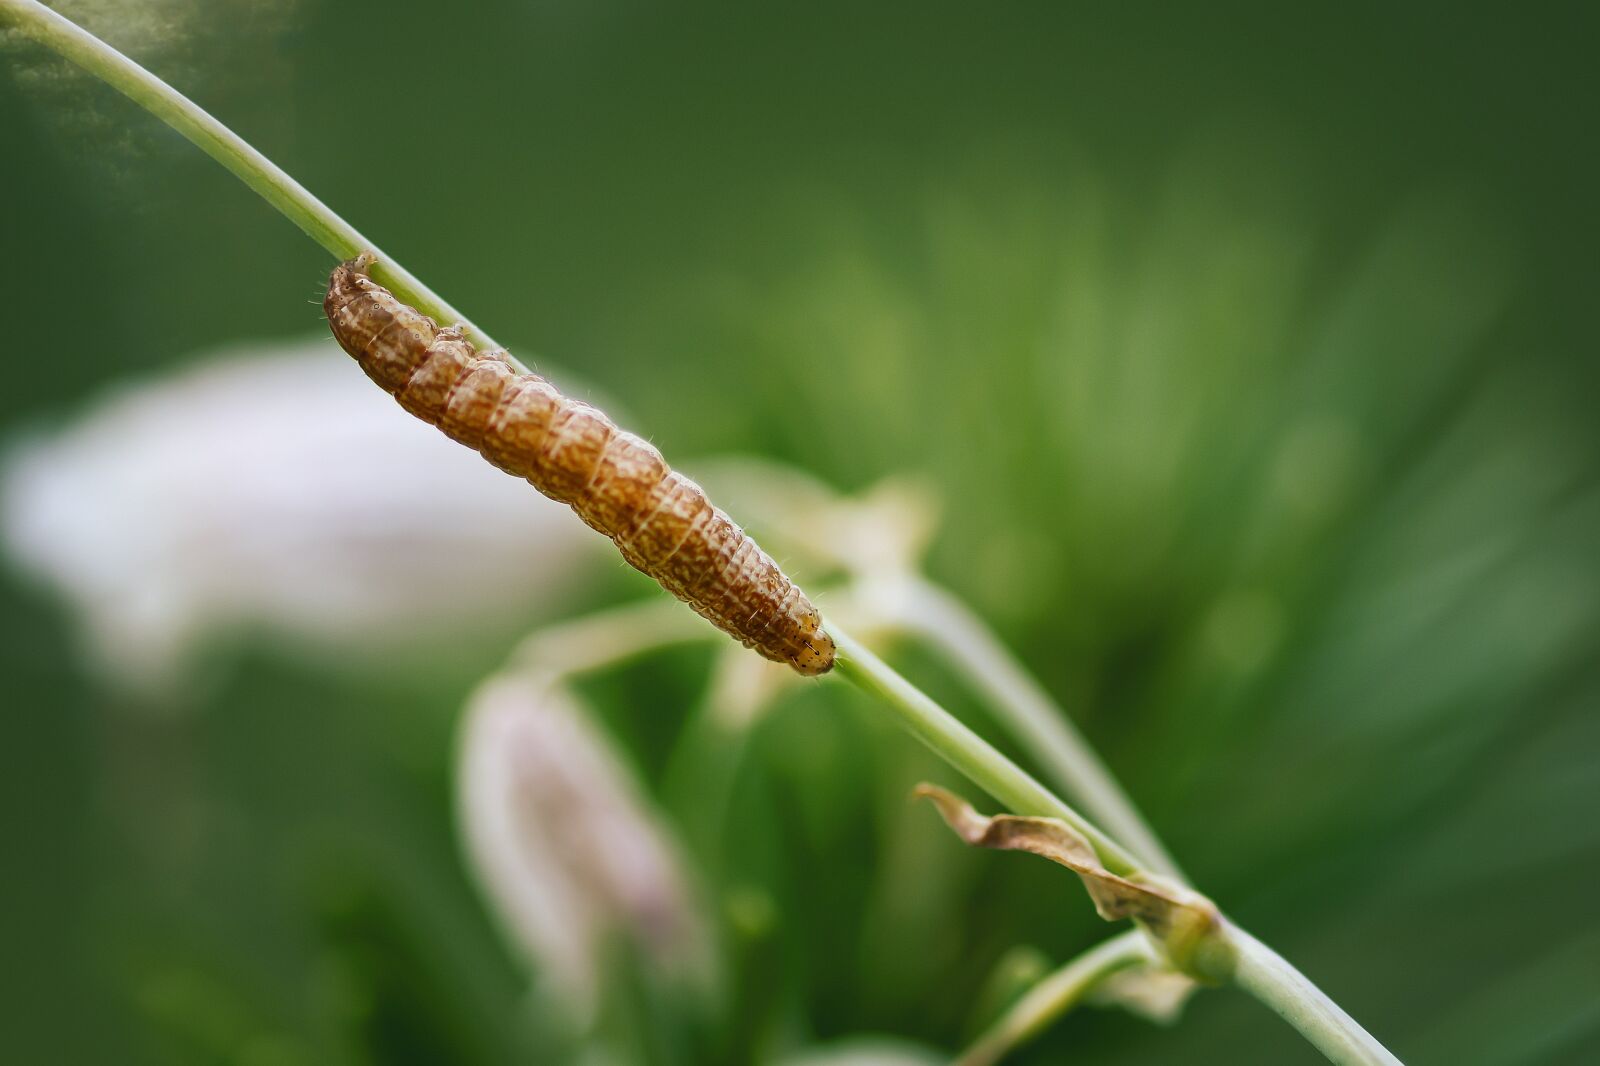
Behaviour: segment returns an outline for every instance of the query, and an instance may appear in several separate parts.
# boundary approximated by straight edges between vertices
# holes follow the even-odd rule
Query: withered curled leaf
[[[983,816],[962,798],[938,786],[925,783],[916,788],[913,795],[930,800],[953,831],[972,847],[1029,852],[1063,865],[1079,875],[1100,916],[1110,922],[1126,918],[1136,921],[1148,932],[1174,967],[1207,984],[1226,980],[1232,968],[1232,950],[1220,933],[1223,921],[1216,906],[1199,893],[1145,873],[1124,877],[1104,868],[1090,842],[1070,826],[1056,819],[1008,815]]]

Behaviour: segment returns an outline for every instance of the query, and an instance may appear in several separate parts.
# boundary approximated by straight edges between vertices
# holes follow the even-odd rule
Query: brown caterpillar
[[[672,470],[651,444],[617,427],[595,407],[566,397],[538,375],[514,371],[503,352],[479,352],[458,325],[442,328],[368,277],[373,258],[365,253],[333,270],[323,306],[335,338],[369,376],[411,412],[555,500],[570,505],[584,522],[612,539],[626,560],[712,623],[768,659],[788,664],[804,676],[821,675],[833,666],[836,651],[816,608],[778,566],[691,480]]]

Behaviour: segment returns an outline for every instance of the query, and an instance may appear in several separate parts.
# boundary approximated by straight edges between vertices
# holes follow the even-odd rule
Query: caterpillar
[[[459,325],[440,328],[434,320],[402,302],[368,275],[374,257],[363,253],[333,269],[323,307],[334,337],[367,375],[410,412],[556,501],[568,504],[586,524],[611,538],[625,560],[716,626],[765,657],[812,677],[829,671],[836,650],[817,609],[779,566],[690,479],[671,469],[655,447],[619,427],[593,406],[564,396],[542,377],[513,369],[504,350],[479,351]]]

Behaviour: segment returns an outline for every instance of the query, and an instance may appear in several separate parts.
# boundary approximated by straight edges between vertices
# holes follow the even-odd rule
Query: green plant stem
[[[0,21],[7,22],[117,90],[173,128],[230,171],[320,245],[342,261],[369,250],[378,259],[372,274],[402,300],[443,323],[459,323],[470,329],[480,347],[498,347],[492,338],[383,252],[368,239],[265,156],[177,90],[111,46],[35,0],[0,0]]]
[[[114,87],[163,120],[227,168],[331,253],[345,259],[365,249],[380,258],[379,278],[401,299],[444,322],[471,323],[414,277],[382,256],[373,244],[270,161],[180,93],[114,49],[35,0],[0,0],[0,19]],[[1015,813],[1060,818],[1092,842],[1107,870],[1127,876],[1140,869],[1129,853],[858,643],[830,626],[842,653],[838,673],[882,700],[916,736],[967,777]],[[1239,950],[1238,983],[1281,1014],[1335,1063],[1368,1066],[1398,1061],[1294,968],[1244,931],[1231,927],[1231,936]],[[474,327],[477,340],[489,347],[494,341]]]
[[[1144,868],[1184,883],[1187,879],[1126,793],[1066,715],[978,618],[954,596],[920,575],[906,575],[885,602],[894,603],[896,627],[931,645],[981,696],[999,722],[1034,754],[1050,781],[1142,862]]]
[[[858,642],[830,623],[829,630],[841,652],[836,671],[845,679],[882,699],[909,731],[974,783],[1017,814],[1060,818],[1092,842],[1107,870],[1126,876],[1141,872],[1128,853]],[[1233,981],[1281,1015],[1332,1062],[1344,1066],[1398,1066],[1398,1060],[1292,965],[1239,927],[1225,923],[1226,937],[1238,956]]]
[[[955,1066],[992,1066],[1017,1047],[1034,1038],[1048,1025],[1073,1008],[1106,977],[1138,964],[1155,961],[1149,942],[1140,930],[1134,929],[1115,936],[1081,954],[1037,983],[977,1039],[956,1061]]]
[[[1401,1062],[1330,998],[1279,954],[1244,930],[1230,924],[1227,928],[1227,935],[1235,950],[1234,982],[1285,1019],[1332,1062],[1354,1066],[1401,1066]]]
[[[1106,869],[1123,876],[1140,872],[1140,865],[1124,848],[971,730],[852,637],[830,623],[829,631],[840,653],[834,670],[846,679],[881,698],[897,715],[905,727],[939,756],[1015,814],[1057,818],[1082,834],[1094,847]]]

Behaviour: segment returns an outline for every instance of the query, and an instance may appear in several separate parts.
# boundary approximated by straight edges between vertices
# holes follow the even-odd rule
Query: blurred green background
[[[847,492],[910,472],[945,501],[928,567],[994,625],[1095,742],[1197,882],[1411,1063],[1576,1063],[1600,1060],[1600,425],[1592,315],[1596,302],[1594,27],[1587,13],[1210,5],[1155,11],[1044,4],[726,7],[609,3],[373,4],[308,0],[274,12],[250,4],[67,6],[195,97],[501,339],[592,381],[671,457],[747,451],[788,461]],[[0,891],[0,1037],[6,1062],[479,1063],[569,1061],[561,1020],[538,1012],[461,865],[451,814],[451,734],[465,694],[513,639],[400,681],[240,646],[201,707],[156,714],[90,681],[75,654],[69,617],[49,590],[11,572],[0,586],[5,865]],[[988,974],[1018,945],[1059,962],[1105,934],[1070,877],[1021,857],[967,854],[904,795],[937,767],[860,698],[831,683],[784,702],[755,729],[726,826],[691,847],[717,909],[743,913],[721,1008],[681,1003],[618,973],[618,1039],[640,1063],[737,1062],[866,1031],[953,1050],[970,1037]],[[218,167],[126,102],[10,41],[0,91],[8,366],[0,423],[14,432],[67,419],[114,382],[155,375],[227,340],[306,335],[329,258]],[[1058,1024],[1016,1062],[1319,1062],[1316,1054],[1258,1004],[1227,990],[1201,995],[1173,1029],[1091,1009]],[[642,776],[675,815],[668,757],[705,682],[706,655],[685,651],[610,677],[591,694]],[[905,669],[995,737],[932,658],[907,654]],[[609,582],[593,601],[649,591]]]

